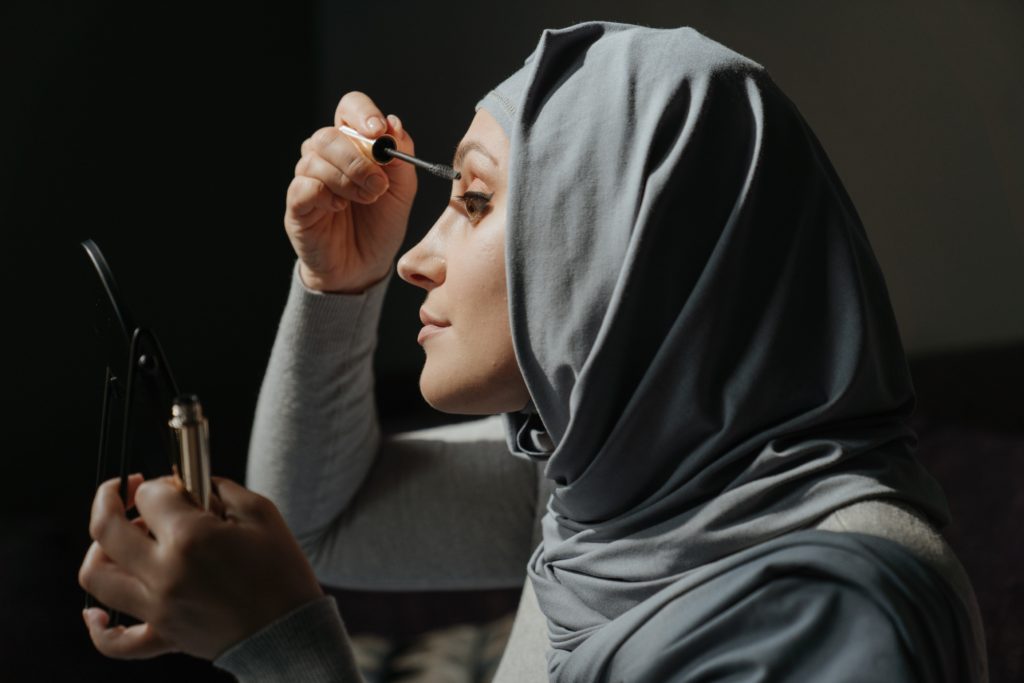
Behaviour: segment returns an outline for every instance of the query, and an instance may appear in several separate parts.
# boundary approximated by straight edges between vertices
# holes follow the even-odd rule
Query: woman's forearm
[[[289,293],[258,398],[249,446],[246,483],[249,488],[268,497],[278,506],[293,533],[305,548],[314,543],[327,524],[344,510],[364,480],[374,460],[381,439],[373,392],[372,360],[381,308],[389,277],[360,294],[327,294],[307,289],[294,268]]]

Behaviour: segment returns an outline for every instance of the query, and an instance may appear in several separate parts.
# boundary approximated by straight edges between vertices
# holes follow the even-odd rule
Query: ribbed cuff
[[[298,259],[296,259],[292,275],[291,285],[285,310],[285,319],[282,324],[295,331],[294,341],[301,345],[303,351],[314,353],[337,350],[340,346],[357,350],[373,347],[376,339],[377,327],[386,292],[394,271],[393,265],[387,276],[361,293],[353,294],[323,292],[308,288],[301,279]]]
[[[307,681],[313,683],[363,683],[348,636],[333,596],[325,595],[290,612],[224,652],[213,662],[214,666],[232,674],[242,683],[268,683],[282,681]]]

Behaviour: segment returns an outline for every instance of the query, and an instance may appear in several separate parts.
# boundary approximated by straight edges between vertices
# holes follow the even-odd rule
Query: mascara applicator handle
[[[392,135],[384,134],[375,139],[371,139],[364,136],[357,131],[347,126],[338,126],[339,130],[353,140],[360,152],[368,159],[380,165],[388,165],[395,159],[385,150],[397,150],[397,141]]]
[[[457,180],[461,178],[461,174],[450,167],[443,164],[430,163],[398,151],[396,139],[392,136],[385,134],[375,139],[367,138],[354,129],[344,125],[337,128],[351,139],[352,139],[363,156],[379,165],[388,165],[397,158],[429,172],[446,180]]]

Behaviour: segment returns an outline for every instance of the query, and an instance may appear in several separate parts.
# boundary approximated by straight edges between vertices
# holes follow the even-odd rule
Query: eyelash
[[[466,192],[465,194],[453,196],[452,199],[463,203],[470,218],[474,222],[480,219],[487,208],[487,204],[493,196],[493,193],[486,194],[478,192]],[[472,202],[483,202],[483,206],[476,210],[472,208]]]

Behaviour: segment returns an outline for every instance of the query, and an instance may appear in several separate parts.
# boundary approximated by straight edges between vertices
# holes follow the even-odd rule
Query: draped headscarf
[[[906,422],[916,400],[884,280],[856,211],[814,134],[762,66],[688,28],[661,29],[594,21],[545,32],[524,66],[479,101],[510,137],[506,259],[513,344],[532,400],[529,409],[506,415],[507,441],[514,455],[544,461],[544,475],[555,484],[527,572],[548,623],[548,670],[554,682],[708,680],[768,671],[784,679],[839,680],[862,675],[864,655],[878,661],[868,680],[966,680],[964,612],[945,581],[892,540],[806,529],[824,516],[859,500],[883,498],[914,507],[939,527],[949,520],[943,492],[912,455],[917,438]]]

